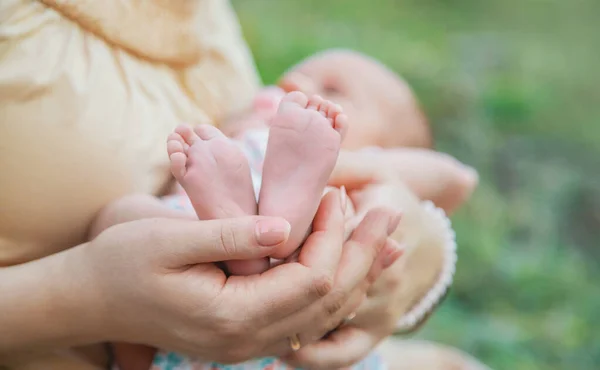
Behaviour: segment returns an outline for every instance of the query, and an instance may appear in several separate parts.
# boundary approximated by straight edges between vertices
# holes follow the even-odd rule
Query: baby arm
[[[121,198],[111,203],[102,209],[98,214],[90,227],[89,236],[91,240],[104,230],[112,226],[123,223],[148,218],[170,218],[197,219],[196,214],[170,208],[163,203],[159,198],[149,195],[141,194],[133,194]]]
[[[398,148],[364,151],[342,151],[332,178],[331,185],[345,185],[349,190],[371,183],[385,183],[389,181],[402,181],[420,200],[429,200],[449,214],[456,210],[468,199],[478,183],[478,176],[475,170],[461,163],[449,155],[431,150],[407,148]]]

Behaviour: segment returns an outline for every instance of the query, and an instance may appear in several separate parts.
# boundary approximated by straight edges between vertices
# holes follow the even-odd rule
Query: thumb
[[[168,251],[162,257],[166,267],[178,268],[185,265],[233,260],[252,259],[266,257],[287,240],[291,229],[290,225],[284,218],[253,216],[236,218],[204,221],[174,220],[161,219],[158,233],[153,233],[154,237],[159,240],[161,250]]]

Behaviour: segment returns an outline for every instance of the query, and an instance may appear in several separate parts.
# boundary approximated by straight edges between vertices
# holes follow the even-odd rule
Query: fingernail
[[[345,214],[347,207],[347,194],[345,186],[341,186],[340,191],[340,198],[342,210],[344,213]]]
[[[390,238],[388,241],[390,247],[385,256],[383,262],[383,268],[385,269],[389,267],[395,263],[398,259],[398,258],[402,256],[405,250],[405,246],[400,244],[396,241]]]
[[[388,231],[388,235],[391,235],[397,228],[402,217],[402,212],[398,212],[395,216],[391,218],[389,223],[387,233]]]
[[[282,243],[288,238],[290,231],[290,225],[286,220],[274,218],[272,219],[267,219],[259,220],[256,224],[256,228],[255,230],[257,241],[259,245],[268,247],[277,245]]]

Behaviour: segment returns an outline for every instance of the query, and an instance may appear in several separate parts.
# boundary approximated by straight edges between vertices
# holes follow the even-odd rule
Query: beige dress
[[[250,54],[241,36],[237,20],[227,0],[165,0],[131,1],[139,7],[121,8],[122,1],[64,1],[1,0],[0,9],[0,266],[32,260],[78,244],[84,240],[86,228],[94,214],[110,200],[131,192],[158,193],[166,186],[169,176],[165,142],[168,133],[179,123],[211,123],[221,116],[245,105],[260,84]]]

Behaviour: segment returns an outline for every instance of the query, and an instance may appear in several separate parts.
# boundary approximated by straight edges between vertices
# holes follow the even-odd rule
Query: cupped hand
[[[104,340],[139,343],[200,357],[207,360],[230,363],[268,355],[282,355],[290,352],[289,337],[297,335],[302,346],[313,342],[335,327],[361,303],[371,282],[375,281],[383,268],[383,261],[378,257],[400,220],[396,212],[382,209],[369,211],[350,240],[344,243],[344,218],[339,191],[331,191],[324,199],[315,219],[313,230],[301,251],[298,262],[280,265],[261,275],[228,277],[212,262],[225,260],[258,258],[267,256],[288,238],[290,226],[284,219],[254,216],[236,219],[201,221],[154,219],[131,222],[109,228],[87,245],[79,249],[76,261],[86,273],[85,278],[93,282],[98,330],[102,331]]]
[[[400,150],[390,156],[376,152],[347,152],[341,156],[329,184],[339,186],[347,186],[355,207],[358,221],[371,208],[384,206],[403,211],[404,215],[403,223],[406,228],[417,229],[422,228],[423,219],[419,220],[420,207],[417,196],[438,200],[449,209],[455,209],[468,197],[476,183],[476,177],[469,175],[471,171],[446,155],[420,150]],[[396,331],[397,322],[413,302],[409,298],[414,298],[414,289],[427,289],[422,287],[409,287],[401,281],[404,267],[401,263],[395,263],[385,270],[374,284],[369,288],[367,298],[361,305],[352,320],[332,333],[328,337],[286,357],[286,361],[298,367],[320,369],[333,369],[354,365],[365,357],[386,337]],[[453,194],[463,194],[459,199],[447,202]],[[431,186],[428,181],[439,180],[436,186]],[[400,234],[393,235],[401,244]],[[419,234],[418,230],[412,234]]]
[[[366,298],[355,311],[356,316],[321,340],[305,347],[285,357],[285,361],[294,366],[302,368],[319,369],[335,369],[347,367],[355,364],[363,359],[386,337],[395,331],[396,323],[404,311],[407,302],[399,300],[402,290],[400,283],[401,264],[391,264],[368,289]],[[386,184],[370,184],[358,189],[353,190],[350,195],[355,205],[358,217],[368,213],[372,209],[385,205],[405,210],[408,189],[400,184]]]

